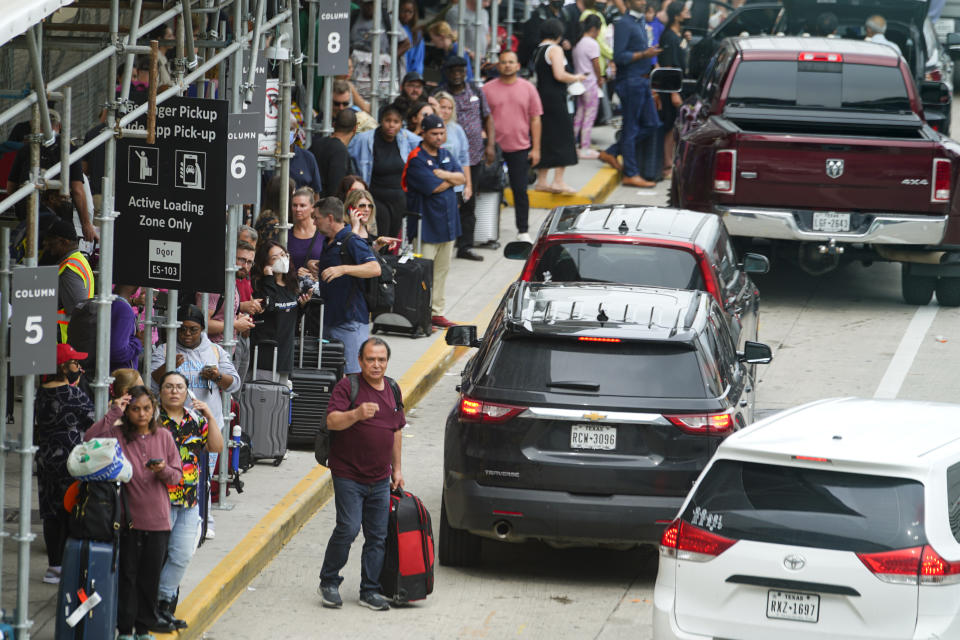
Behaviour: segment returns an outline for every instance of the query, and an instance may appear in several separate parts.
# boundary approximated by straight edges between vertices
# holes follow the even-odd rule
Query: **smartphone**
[[[164,461],[163,460],[162,458],[152,458],[147,461],[145,466],[150,467]]]
[[[196,402],[197,398],[192,390],[188,387],[187,389],[187,393],[192,402]]]

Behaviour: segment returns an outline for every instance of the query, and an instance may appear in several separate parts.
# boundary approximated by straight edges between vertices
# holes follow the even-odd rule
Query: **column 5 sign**
[[[54,266],[14,269],[11,290],[13,312],[11,322],[11,361],[10,366],[12,375],[45,374],[56,372],[56,364],[58,288],[58,268]]]
[[[317,44],[320,54],[316,56],[317,66],[316,72],[317,76],[329,76],[348,73],[348,67],[349,47],[344,45],[349,42],[349,25],[350,9],[349,0],[326,0],[322,5],[317,23]]]

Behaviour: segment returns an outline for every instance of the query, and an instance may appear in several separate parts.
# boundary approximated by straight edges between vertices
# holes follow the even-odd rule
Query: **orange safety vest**
[[[72,253],[60,262],[58,272],[58,276],[62,274],[65,270],[69,269],[79,275],[84,283],[88,299],[94,297],[94,282],[93,271],[85,255],[78,250]],[[57,320],[59,331],[60,343],[67,343],[67,330],[69,322],[69,317],[63,308],[59,308],[57,312],[58,316]]]

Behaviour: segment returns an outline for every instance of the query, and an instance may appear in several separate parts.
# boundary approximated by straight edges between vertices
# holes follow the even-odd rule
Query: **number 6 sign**
[[[13,312],[11,320],[11,375],[18,375],[55,373],[56,367],[58,288],[57,266],[17,268],[12,271],[11,301],[3,300],[1,304],[12,303]]]
[[[317,76],[330,76],[347,73],[348,65],[349,47],[343,45],[349,42],[349,0],[326,0],[321,6],[317,27],[317,44],[319,51],[316,59],[318,63],[316,72]]]

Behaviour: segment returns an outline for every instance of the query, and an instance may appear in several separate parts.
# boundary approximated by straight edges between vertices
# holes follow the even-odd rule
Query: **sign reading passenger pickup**
[[[116,209],[119,213],[115,229],[114,273],[116,282],[161,288],[222,293],[224,286],[227,177],[228,113],[227,101],[190,98],[172,98],[157,106],[156,145],[149,145],[141,139],[122,139],[117,143],[116,170]],[[131,128],[145,128],[145,116],[135,122]]]
[[[48,374],[56,371],[57,318],[58,298],[58,270],[56,266],[16,268],[12,270],[11,302],[12,310],[10,343],[11,349],[10,373],[15,376],[31,374]]]

